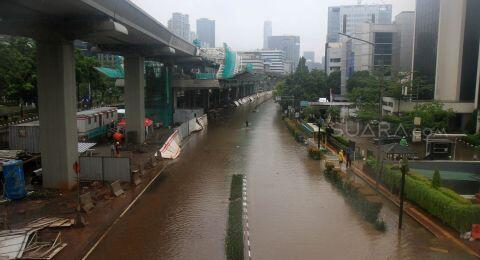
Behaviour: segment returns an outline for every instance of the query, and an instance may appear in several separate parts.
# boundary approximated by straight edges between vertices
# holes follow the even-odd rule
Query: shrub
[[[381,220],[377,220],[375,223],[375,228],[380,231],[385,232],[387,227],[386,228],[386,224],[382,218]]]
[[[342,136],[337,136],[339,135],[335,136],[335,135],[332,137],[343,145],[347,147],[349,146],[349,140],[348,140]]]
[[[442,192],[445,195],[455,200],[460,203],[470,205],[473,203],[470,200],[463,197],[454,191],[450,189],[443,187],[441,187],[437,189]]]
[[[441,180],[440,173],[438,169],[435,169],[432,180],[432,187],[438,189],[440,186],[441,188]]]
[[[324,173],[327,179],[328,179],[345,194],[352,205],[362,216],[366,220],[371,223],[375,223],[381,210],[383,203],[377,193],[373,191],[369,188],[365,186],[356,183],[349,179],[347,174],[342,172],[335,169],[333,164],[327,163],[325,168]]]
[[[226,249],[227,259],[243,259],[244,257],[243,227],[242,216],[242,195],[243,179],[243,175],[233,175],[232,178],[230,195],[229,214],[227,226],[227,232],[225,240],[225,245]]]
[[[310,146],[308,149],[309,156],[313,159],[316,160],[320,160],[324,158],[324,156],[323,152],[316,147],[314,147]]]
[[[438,218],[445,224],[453,228],[461,233],[468,231],[471,229],[472,224],[480,223],[480,207],[467,202],[454,192],[445,188],[441,188],[437,189],[433,188],[431,184],[416,179],[409,175],[406,176],[405,193],[407,199],[416,204],[432,215]],[[395,190],[399,190],[401,174],[398,171],[386,170],[384,176],[384,180],[388,187]]]
[[[462,139],[464,140],[464,141],[471,144],[475,146],[480,146],[480,134],[475,134],[473,135],[468,135]]]

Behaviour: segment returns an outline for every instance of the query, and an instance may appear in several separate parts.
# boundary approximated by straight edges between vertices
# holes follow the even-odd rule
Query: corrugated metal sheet
[[[130,160],[129,158],[115,157],[103,157],[104,180],[111,182],[118,180],[124,182],[131,182],[131,175]]]
[[[95,143],[84,143],[80,142],[77,144],[78,150],[78,152],[81,154],[87,151],[91,148],[97,144]]]
[[[40,130],[39,126],[38,121],[34,122],[24,124],[14,125],[9,127],[9,148],[13,150],[21,150],[25,151],[29,153],[40,153],[40,146],[39,142],[40,138]]]

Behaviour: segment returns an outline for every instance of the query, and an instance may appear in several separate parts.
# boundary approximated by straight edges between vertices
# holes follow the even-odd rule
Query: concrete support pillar
[[[448,101],[458,101],[460,97],[460,91],[462,71],[462,63],[464,40],[466,14],[467,0],[458,0],[454,1],[448,0],[440,0],[439,28],[437,52],[437,61],[435,95],[435,100]]]
[[[76,119],[76,105],[77,97],[76,90],[74,48],[72,42],[59,40],[54,42],[38,42],[37,48],[38,70],[38,91],[40,122],[40,144],[41,158],[43,173],[43,186],[46,188],[69,189],[74,188],[76,181],[76,176],[73,170],[73,165],[78,159],[77,143],[78,139]]]
[[[137,55],[130,55],[125,57],[124,63],[125,67],[125,97],[126,119],[127,121],[126,126],[127,142],[137,144],[143,143],[145,139],[145,127],[144,123],[145,113],[145,98],[144,64],[144,57]]]

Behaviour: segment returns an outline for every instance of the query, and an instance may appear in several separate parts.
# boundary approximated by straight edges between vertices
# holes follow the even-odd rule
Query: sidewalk
[[[128,183],[121,183],[125,193],[116,198],[112,193],[108,184],[104,185],[100,182],[81,182],[81,193],[90,192],[95,206],[88,214],[82,213],[88,223],[84,228],[70,227],[41,230],[41,232],[61,231],[62,241],[69,245],[57,254],[54,259],[81,259],[103,234],[135,200],[148,186],[154,179],[160,175],[169,162],[165,160],[158,160],[157,165],[153,167],[150,162],[153,155],[164,143],[171,131],[167,129],[162,129],[153,134],[144,145],[137,147],[125,147],[120,153],[120,157],[131,157],[133,167],[143,168],[142,181],[138,186]],[[41,189],[21,201],[8,202],[0,207],[0,211],[7,214],[8,229],[23,228],[26,223],[41,217],[54,217],[75,218],[75,212],[77,197],[77,191],[75,190],[64,193],[57,191]],[[110,156],[110,146],[106,144],[95,148],[98,155]]]
[[[448,239],[473,256],[480,258],[480,242],[472,242],[461,239],[459,233],[451,228],[444,225],[437,219],[426,212],[421,208],[405,201],[404,206],[404,212],[406,213],[429,231],[439,239]],[[363,171],[363,167],[357,162],[351,168],[353,173],[354,173],[383,196],[398,207],[400,203],[399,198],[382,185],[377,183],[376,181]],[[336,150],[328,145],[327,147],[333,154],[337,154]],[[342,171],[347,172],[342,169]]]

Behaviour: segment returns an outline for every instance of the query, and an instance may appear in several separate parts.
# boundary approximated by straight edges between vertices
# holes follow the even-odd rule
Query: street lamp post
[[[400,229],[402,228],[403,220],[403,216],[404,196],[404,191],[405,181],[405,177],[409,170],[408,167],[408,160],[405,158],[404,157],[401,161],[401,171],[402,175],[401,179],[400,196],[400,205],[399,214],[398,229]]]
[[[383,80],[385,73],[383,69],[383,65],[382,65],[380,86],[379,87],[379,112],[378,133],[377,156],[377,163],[379,164],[377,168],[376,185],[378,190],[381,175],[383,168],[383,159],[382,144],[381,131],[380,127],[383,120],[383,84],[384,84]],[[338,34],[349,38],[355,40],[371,45],[373,47],[372,54],[372,72],[375,68],[375,51],[376,43],[349,35],[344,32]]]

